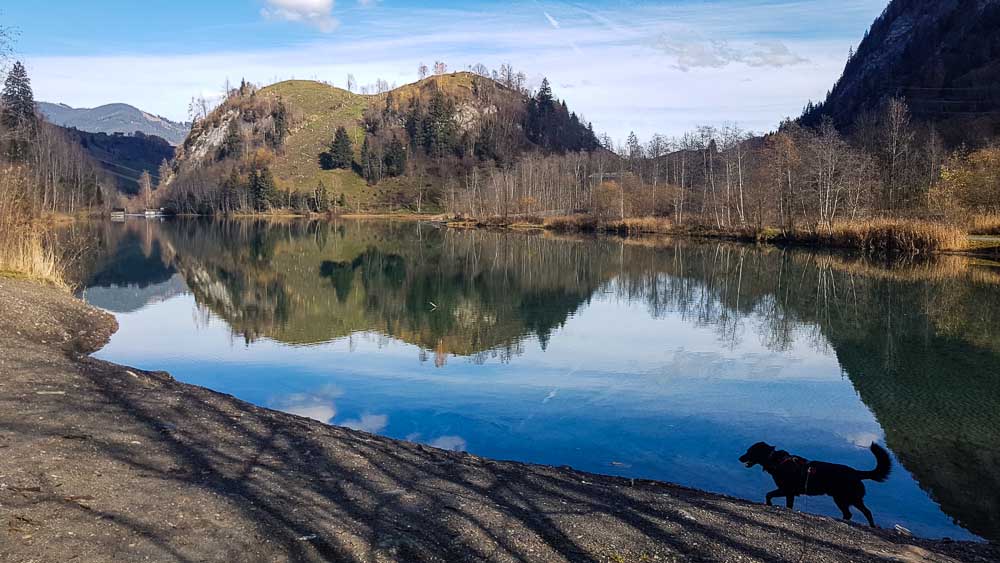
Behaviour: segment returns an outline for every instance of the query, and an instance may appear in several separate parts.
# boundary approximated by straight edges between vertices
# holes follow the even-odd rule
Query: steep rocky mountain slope
[[[44,102],[38,102],[38,108],[50,122],[68,128],[75,128],[85,132],[114,134],[115,133],[132,134],[137,131],[147,135],[159,136],[174,145],[178,145],[184,140],[190,128],[189,124],[175,122],[143,111],[130,105],[118,103],[109,104],[94,108],[74,108],[67,105]]]
[[[825,102],[807,109],[803,117],[805,124],[816,124],[824,115],[831,116],[839,127],[850,127],[864,112],[877,109],[885,97],[896,96],[904,98],[918,119],[935,123],[946,140],[952,144],[979,141],[1000,134],[1000,0],[893,0],[874,23],[846,65],[843,75],[829,93]]]

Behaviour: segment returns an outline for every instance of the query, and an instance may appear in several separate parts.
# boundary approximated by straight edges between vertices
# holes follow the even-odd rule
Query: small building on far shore
[[[126,208],[115,208],[111,210],[111,220],[115,222],[124,222],[126,217]]]

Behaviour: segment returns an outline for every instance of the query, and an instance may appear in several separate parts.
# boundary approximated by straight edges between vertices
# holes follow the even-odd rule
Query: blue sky
[[[27,62],[38,99],[85,107],[121,101],[173,119],[184,119],[191,96],[219,93],[226,79],[267,83],[287,78],[316,79],[343,86],[349,72],[363,85],[381,78],[398,85],[416,80],[417,65],[442,60],[454,71],[479,62],[492,68],[507,62],[526,73],[533,84],[548,76],[557,94],[594,123],[596,129],[621,140],[632,129],[645,138],[655,132],[675,135],[701,124],[736,122],[758,132],[773,128],[782,117],[797,114],[807,99],[820,99],[841,71],[847,52],[885,5],[887,0],[681,0],[643,1],[609,0],[568,2],[528,1],[297,0],[131,1],[15,0],[0,7],[0,24],[19,29],[16,54]]]

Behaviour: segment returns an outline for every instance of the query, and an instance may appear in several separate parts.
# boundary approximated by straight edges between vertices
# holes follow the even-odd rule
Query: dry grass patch
[[[7,166],[0,170],[0,274],[42,280],[65,287],[64,276],[60,258],[55,252],[52,246],[47,245],[43,235],[45,228],[31,204],[31,181],[26,169],[19,166]]]
[[[979,235],[1000,235],[1000,213],[992,213],[990,214],[976,215],[971,218],[969,222],[969,233]]]
[[[614,232],[627,235],[644,234],[664,234],[673,232],[674,228],[673,222],[667,218],[659,217],[634,217],[617,220],[613,220],[605,221],[601,226],[601,230],[608,232]]]
[[[40,234],[26,230],[19,232],[0,232],[0,238],[3,242],[0,246],[0,274],[18,277],[23,277],[45,281],[61,287],[67,287],[64,278],[64,272],[58,255],[46,244]]]
[[[831,227],[818,232],[819,241],[831,246],[855,248],[871,253],[902,253],[917,254],[936,251],[963,250],[967,245],[968,235],[961,229],[952,225],[936,222],[896,219],[870,219],[870,220],[838,222]]]

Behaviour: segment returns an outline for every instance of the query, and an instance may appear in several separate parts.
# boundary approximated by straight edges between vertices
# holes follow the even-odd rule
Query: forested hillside
[[[953,146],[963,143],[980,144],[1000,134],[1000,0],[893,0],[871,27],[855,51],[851,53],[843,74],[822,103],[808,106],[801,122],[809,126],[819,125],[824,116],[829,116],[839,128],[846,129],[866,120],[891,96],[905,100],[916,120],[935,124],[946,143]]]
[[[321,211],[335,207],[358,210],[434,209],[470,175],[508,168],[527,155],[548,155],[592,151],[600,147],[591,127],[554,96],[546,81],[533,95],[514,82],[505,83],[480,75],[466,72],[431,76],[416,83],[374,95],[359,95],[318,82],[288,81],[260,89],[244,84],[232,90],[224,103],[196,122],[172,165],[172,174],[163,182],[159,196],[168,207],[185,212],[213,212],[262,211],[274,208]]]
[[[159,172],[174,156],[174,148],[164,139],[137,131],[130,135],[98,133],[93,133],[75,129],[64,129],[66,136],[70,139],[76,141],[105,172],[118,192],[127,196],[134,196],[140,192],[140,180],[144,172],[150,174],[152,181],[157,182],[159,178]]]

